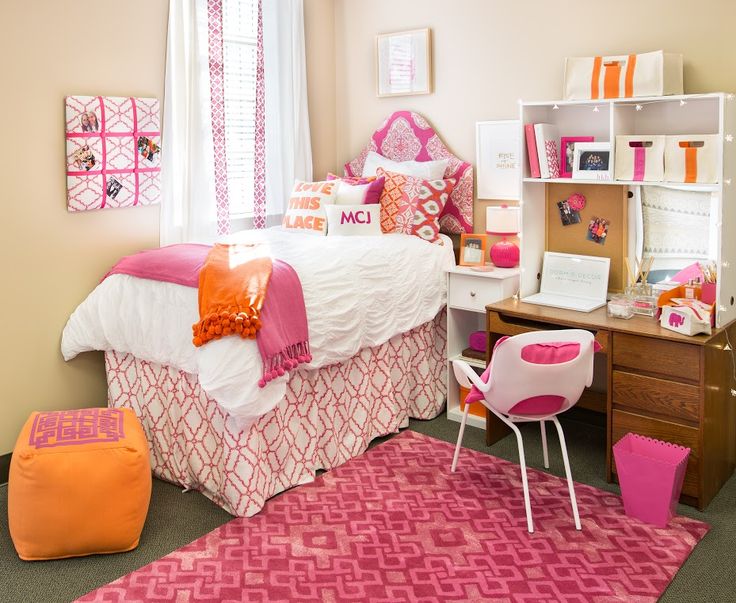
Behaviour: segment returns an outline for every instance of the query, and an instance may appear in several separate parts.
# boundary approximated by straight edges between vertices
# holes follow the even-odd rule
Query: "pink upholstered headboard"
[[[457,184],[440,218],[441,231],[450,234],[456,234],[473,231],[473,170],[471,164],[463,161],[453,155],[440,139],[436,132],[422,116],[414,112],[406,111],[399,111],[392,114],[373,134],[369,143],[356,158],[344,166],[346,176],[360,176],[368,151],[374,151],[394,161],[425,161],[450,159],[444,177],[457,179]]]

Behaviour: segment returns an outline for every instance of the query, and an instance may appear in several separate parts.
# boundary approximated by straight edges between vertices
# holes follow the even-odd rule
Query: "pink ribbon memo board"
[[[160,165],[161,160],[159,102],[156,98],[83,96],[68,96],[65,100],[68,211],[80,211],[157,204],[161,194]]]

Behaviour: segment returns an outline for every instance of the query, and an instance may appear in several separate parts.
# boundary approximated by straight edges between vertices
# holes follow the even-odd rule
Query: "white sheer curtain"
[[[217,26],[217,15],[222,16],[222,0],[170,0],[162,144],[162,199],[160,237],[161,245],[191,241],[210,242],[223,232],[223,209],[227,207],[226,164],[224,153],[224,136],[218,120],[224,113],[222,90],[222,28]],[[295,179],[312,180],[312,164],[307,97],[303,0],[261,0],[263,27],[263,84],[265,93],[263,123],[255,128],[265,146],[265,195],[256,193],[254,205],[265,209],[267,226],[279,224]],[[234,228],[253,227],[252,218],[233,224]],[[213,129],[217,140],[223,144],[213,144]]]
[[[162,199],[160,229],[160,245],[190,241],[212,241],[217,235],[213,146],[211,120],[208,33],[208,8],[206,0],[170,0],[162,141]]]
[[[295,179],[310,181],[312,177],[312,162],[308,107],[305,52],[303,0],[262,0],[265,85],[266,210],[269,225],[280,222],[293,186]]]

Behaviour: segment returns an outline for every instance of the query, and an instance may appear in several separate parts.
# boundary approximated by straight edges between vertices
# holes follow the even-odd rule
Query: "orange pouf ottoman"
[[[149,506],[152,484],[148,447],[144,432],[134,412],[128,409],[91,408],[79,410],[32,413],[21,432],[12,455],[8,488],[8,508],[10,533],[18,555],[25,560],[51,559],[127,551],[137,547]]]

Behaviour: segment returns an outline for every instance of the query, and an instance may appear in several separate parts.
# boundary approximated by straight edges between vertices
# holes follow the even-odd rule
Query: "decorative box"
[[[665,180],[669,182],[696,183],[718,183],[718,174],[717,174],[720,138],[718,135],[680,135],[678,136],[667,136],[665,143]]]
[[[680,333],[691,336],[701,333],[711,334],[711,317],[710,313],[705,313],[689,306],[663,306],[660,319],[660,325],[664,328]]]
[[[664,180],[664,163],[665,135],[653,135],[651,136],[617,136],[615,154],[615,180],[658,182]]]
[[[611,56],[581,57],[567,57],[565,65],[564,100],[587,100],[671,95],[683,93],[683,58],[681,54],[666,53],[661,50],[647,53]]]

